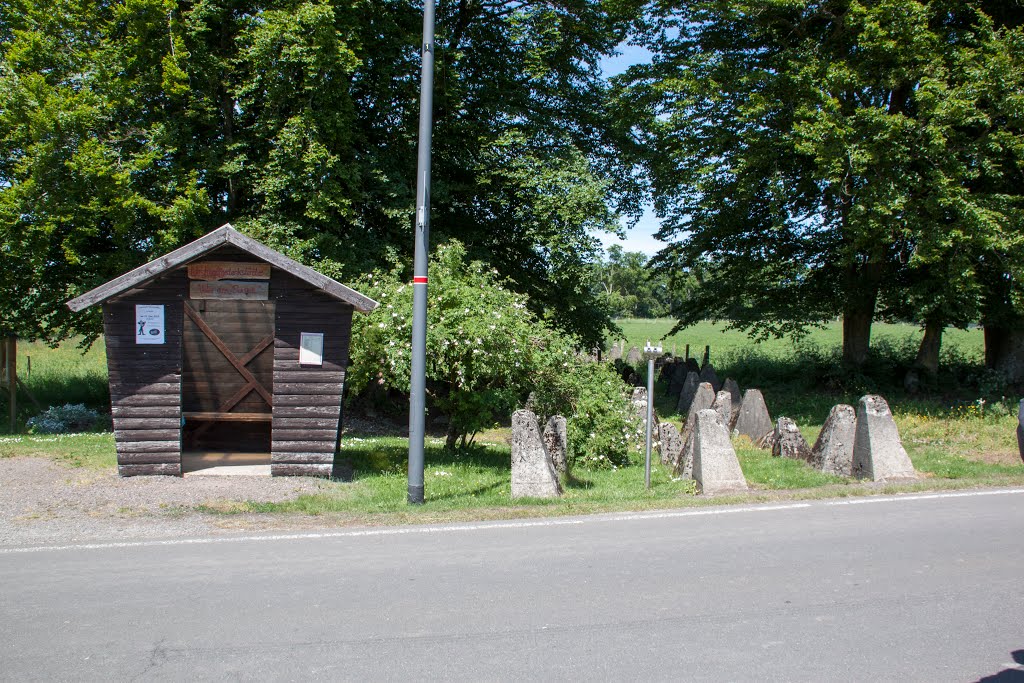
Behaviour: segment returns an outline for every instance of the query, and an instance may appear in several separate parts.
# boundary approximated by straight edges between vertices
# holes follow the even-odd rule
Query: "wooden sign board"
[[[190,299],[265,300],[269,299],[269,282],[254,282],[225,280],[212,282],[202,281],[194,281],[190,283]]]
[[[187,268],[189,280],[217,281],[224,280],[269,280],[271,271],[271,264],[256,262],[241,262],[208,261],[189,264]]]

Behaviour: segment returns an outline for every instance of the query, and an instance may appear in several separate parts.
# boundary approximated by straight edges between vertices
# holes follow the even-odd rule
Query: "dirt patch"
[[[128,534],[148,536],[159,526],[165,534],[207,534],[217,521],[215,515],[201,515],[194,512],[196,506],[206,504],[220,505],[245,502],[279,502],[318,492],[331,484],[322,480],[302,477],[277,478],[250,476],[180,478],[163,476],[121,478],[115,472],[68,467],[43,458],[18,457],[0,459],[0,544],[65,541],[99,537],[118,538]]]
[[[1022,463],[1022,458],[1018,451],[1010,450],[1003,450],[999,451],[991,451],[978,453],[974,453],[965,456],[966,459],[978,462],[989,464],[1009,466],[1020,466]]]

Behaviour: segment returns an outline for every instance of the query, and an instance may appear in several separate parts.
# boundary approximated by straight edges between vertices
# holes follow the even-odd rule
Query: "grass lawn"
[[[80,340],[68,340],[56,348],[52,348],[40,342],[18,342],[17,355],[17,374],[31,395],[43,409],[53,406],[68,404],[81,404],[109,411],[109,391],[107,383],[106,355],[102,339],[93,344],[87,351],[80,348]],[[18,414],[22,423],[39,412],[29,397],[19,391],[18,404]],[[0,429],[7,430],[7,421],[3,420]],[[7,415],[5,402],[3,415]]]
[[[1015,397],[982,398],[976,385],[955,380],[923,397],[903,393],[895,351],[875,362],[874,375],[832,383],[827,356],[802,356],[790,340],[774,340],[754,346],[743,333],[721,331],[721,325],[702,324],[668,339],[666,351],[689,340],[692,355],[699,355],[708,343],[721,379],[734,376],[743,388],[761,388],[773,418],[785,415],[795,419],[807,441],[812,445],[831,406],[843,402],[855,405],[859,395],[877,386],[890,403],[906,449],[923,479],[919,483],[879,486],[822,474],[802,462],[773,458],[744,439],[736,440],[737,454],[752,492],[745,495],[708,499],[694,495],[694,481],[674,479],[670,471],[654,463],[651,490],[644,490],[642,464],[611,470],[577,469],[565,484],[565,495],[559,500],[512,500],[510,496],[510,456],[507,427],[486,431],[477,445],[460,452],[445,451],[442,440],[427,440],[425,478],[426,504],[418,508],[406,505],[407,441],[402,438],[346,434],[342,452],[354,464],[354,481],[330,483],[321,493],[282,503],[209,503],[200,509],[213,513],[267,512],[330,516],[348,523],[380,524],[557,515],[759,501],[985,486],[1024,485],[1024,465],[1017,453]],[[39,345],[19,345],[19,370],[35,394],[53,399],[46,404],[77,402],[103,406],[106,402],[104,356],[99,343],[85,356],[72,345],[55,350]],[[116,465],[111,433],[56,436],[0,436],[0,457],[47,457],[71,466],[111,471]],[[947,332],[943,345],[962,373],[976,371],[982,351],[981,330]],[[875,325],[874,341],[882,346],[913,348],[921,332],[910,325]],[[658,338],[671,328],[671,320],[620,322],[632,344]],[[661,418],[680,425],[684,417],[675,413],[675,398],[666,396],[663,385],[656,390],[656,407]],[[825,349],[835,349],[841,333],[835,325],[814,332],[809,340]],[[27,373],[27,358],[32,357],[32,374]]]
[[[116,466],[116,456],[112,432],[64,434],[50,435],[35,435],[29,434],[0,436],[0,458],[21,457],[41,457],[48,458],[72,467],[81,467],[99,470],[114,470]]]
[[[695,496],[694,481],[677,479],[654,459],[650,490],[644,490],[642,464],[613,470],[575,470],[565,486],[565,495],[558,500],[510,499],[510,450],[506,443],[486,442],[455,454],[444,449],[442,439],[427,440],[425,475],[426,503],[415,508],[406,504],[407,441],[403,438],[352,436],[343,439],[343,452],[352,462],[355,473],[352,482],[331,482],[322,492],[281,503],[209,502],[197,510],[213,514],[270,513],[322,516],[338,523],[368,525],[499,519],[674,508],[744,502],[852,496],[987,486],[1024,485],[1024,466],[1011,443],[1014,424],[1009,419],[966,416],[953,422],[914,415],[896,416],[909,454],[923,479],[915,483],[881,486],[823,474],[802,462],[775,458],[741,438],[735,440],[739,461],[752,490],[748,494],[709,498]],[[0,458],[18,456],[51,458],[71,466],[113,471],[115,458],[111,433],[64,436],[38,436],[0,437]]]

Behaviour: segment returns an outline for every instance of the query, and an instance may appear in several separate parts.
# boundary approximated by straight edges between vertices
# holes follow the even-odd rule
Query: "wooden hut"
[[[197,240],[117,278],[67,303],[74,312],[102,302],[113,422],[119,473],[123,476],[151,474],[182,475],[184,462],[216,454],[222,459],[270,465],[271,475],[331,476],[339,444],[342,400],[353,310],[366,313],[378,306],[373,300],[273,250],[226,225]]]

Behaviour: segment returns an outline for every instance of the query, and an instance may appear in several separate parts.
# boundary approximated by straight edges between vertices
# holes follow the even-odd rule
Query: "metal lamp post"
[[[435,0],[426,0],[424,7],[423,33],[421,51],[422,56],[416,203],[413,293],[413,318],[411,360],[410,412],[408,481],[408,503],[421,505],[424,500],[425,383],[427,308],[427,269],[429,240],[432,103],[434,61],[434,24]]]
[[[661,355],[663,349],[660,345],[652,346],[649,339],[644,348],[644,354],[647,359],[647,396],[646,429],[645,468],[645,489],[650,489],[652,442],[653,409],[654,395],[654,367],[655,359]]]

